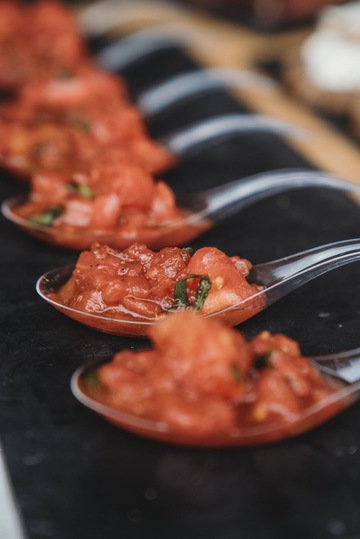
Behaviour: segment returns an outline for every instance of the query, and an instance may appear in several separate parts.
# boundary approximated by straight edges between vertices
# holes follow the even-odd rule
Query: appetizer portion
[[[50,296],[56,302],[77,311],[97,315],[104,315],[110,318],[154,320],[174,311],[193,309],[207,316],[227,309],[257,293],[261,288],[254,284],[250,284],[247,279],[251,266],[250,262],[237,256],[229,257],[219,250],[212,247],[201,248],[193,254],[188,249],[175,247],[162,249],[158,252],[153,251],[143,244],[135,244],[122,251],[118,251],[97,243],[92,246],[91,250],[81,253],[71,277],[67,282]],[[259,309],[263,304],[263,300],[254,300],[248,309]]]
[[[40,77],[45,73],[58,73],[70,71],[83,61],[86,55],[86,49],[74,16],[70,10],[60,2],[56,0],[39,0],[33,4],[27,4],[14,0],[2,0],[0,4],[0,90],[16,91],[32,79]]]
[[[40,77],[30,79],[27,84],[19,89],[16,95],[16,100],[6,102],[1,105],[0,111],[2,117],[25,122],[33,122],[48,119],[57,119],[61,121],[71,121],[72,117],[78,112],[95,109],[109,112],[120,106],[127,106],[129,102],[128,91],[124,80],[118,75],[112,75],[91,62],[89,57],[85,59],[70,71],[53,73],[46,72]]]
[[[119,78],[104,72],[89,62],[84,62],[74,72],[56,76],[50,75],[32,81],[18,93],[17,98],[0,106],[0,164],[17,174],[26,177],[36,172],[77,170],[92,162],[100,152],[110,148],[121,148],[152,174],[169,167],[173,163],[173,159],[168,152],[148,136],[142,117],[138,109],[129,102],[124,82]]]
[[[82,110],[69,110],[67,115],[61,120],[47,118],[40,116],[35,116],[26,123],[15,120],[0,119],[0,165],[19,176],[26,178],[36,173],[52,171],[58,172],[75,171],[91,165],[97,159],[99,154],[113,148],[126,151],[132,159],[150,173],[157,173],[169,167],[174,162],[174,158],[161,146],[150,138],[147,134],[137,108],[130,106],[118,108],[107,112],[94,109]]]
[[[74,394],[83,402],[117,425],[139,434],[178,444],[212,446],[241,445],[270,442],[298,434],[320,423],[341,409],[341,405],[332,403],[331,398],[337,388],[322,377],[309,360],[303,357],[298,344],[284,335],[263,332],[248,343],[240,333],[212,319],[206,319],[193,312],[186,311],[167,318],[153,326],[150,331],[153,349],[135,352],[128,350],[117,353],[110,363],[82,371]],[[330,398],[329,405],[322,409],[322,404]]]
[[[149,137],[140,111],[130,102],[125,82],[121,77],[109,74],[92,62],[71,11],[56,0],[40,0],[31,5],[5,0],[0,3],[0,91],[9,91],[12,99],[2,103],[0,107],[0,165],[23,177],[27,177],[36,172],[77,170],[97,158],[99,152],[112,147],[123,149],[149,172],[156,173],[166,169],[173,163],[173,157],[161,146]]]
[[[105,241],[118,249],[126,247],[137,241],[148,242],[150,246],[156,247],[159,241],[161,247],[171,235],[174,245],[181,241],[181,234],[192,231],[195,236],[203,227],[182,223],[186,216],[185,212],[177,207],[175,197],[171,189],[163,181],[157,181],[124,150],[113,148],[98,154],[97,159],[92,161],[91,166],[80,168],[75,172],[45,172],[34,174],[31,183],[31,191],[25,200],[18,200],[11,208],[11,219],[30,233],[54,244],[77,250],[82,250],[90,247],[93,241]],[[52,155],[49,148],[49,160]]]

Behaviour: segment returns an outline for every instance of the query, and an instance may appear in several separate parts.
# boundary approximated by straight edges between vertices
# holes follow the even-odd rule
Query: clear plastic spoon
[[[265,94],[279,90],[279,86],[275,80],[259,72],[242,68],[226,67],[215,67],[206,69],[198,69],[178,74],[143,91],[135,100],[136,105],[146,117],[152,117],[177,105],[182,102],[215,90],[249,90]],[[156,52],[185,46],[199,38],[199,32],[177,24],[154,26],[136,31],[130,35],[111,42],[94,55],[94,59],[99,65],[109,71],[120,72],[133,64],[150,56]],[[213,40],[212,36],[202,33],[201,40],[203,46],[208,46]]]
[[[220,140],[251,133],[267,133],[283,137],[288,137],[296,139],[303,139],[310,138],[309,132],[300,126],[265,115],[251,114],[226,114],[199,121],[177,130],[162,138],[159,142],[166,152],[170,153],[176,160],[183,158],[188,154],[210,144],[213,144]]]
[[[165,81],[161,82],[142,92],[136,99],[136,104],[146,117],[151,117],[191,97],[202,95],[214,90],[225,89],[249,90],[266,93],[279,89],[278,84],[271,78],[261,73],[246,69],[225,67],[198,69],[176,75]],[[140,30],[119,40],[111,42],[100,50],[94,57],[98,64],[110,71],[118,72],[141,60],[145,59],[156,52],[186,45],[196,38],[196,33],[180,25],[170,25],[166,28],[162,25]],[[212,40],[208,35],[201,38],[204,46],[204,39]]]
[[[142,92],[136,99],[136,105],[146,117],[152,117],[192,97],[198,97],[206,93],[219,89],[248,90],[264,93],[273,92],[279,88],[278,84],[270,77],[254,71],[238,68],[219,68],[194,70],[176,75],[165,81],[161,82]],[[162,26],[144,29],[120,40],[110,43],[95,55],[95,60],[103,67],[108,70],[118,72],[139,60],[143,59],[157,51],[184,45],[193,34],[182,27],[175,26],[167,29]]]
[[[136,434],[150,438],[171,443],[189,446],[216,447],[229,447],[267,444],[299,435],[324,423],[356,402],[360,393],[360,348],[330,355],[309,358],[335,390],[316,404],[303,409],[297,413],[288,413],[286,420],[282,420],[234,429],[229,432],[215,433],[211,436],[196,436],[194,429],[188,434],[174,430],[165,422],[150,420],[115,409],[101,401],[101,392],[97,393],[89,388],[88,381],[96,370],[101,364],[85,365],[76,370],[71,379],[71,389],[75,397],[84,405],[101,416],[112,424]]]
[[[282,170],[264,173],[237,180],[214,188],[183,196],[177,196],[177,205],[183,217],[173,221],[162,221],[154,225],[138,229],[131,234],[121,233],[121,229],[99,230],[95,229],[71,228],[67,229],[39,224],[30,219],[19,216],[15,209],[26,201],[23,196],[6,199],[3,203],[1,209],[4,216],[29,234],[45,242],[79,251],[86,249],[95,241],[105,244],[117,249],[123,249],[135,242],[145,243],[149,248],[156,249],[172,246],[184,245],[218,223],[259,201],[282,192],[309,187],[326,188],[347,192],[356,195],[360,195],[360,185],[324,173],[307,170],[295,169],[293,170]]]
[[[275,90],[278,86],[273,80],[259,73],[253,71],[237,68],[210,68],[206,70],[200,70],[183,73],[175,76],[163,82],[158,84],[143,92],[137,97],[136,104],[146,117],[152,117],[170,109],[174,106],[193,97],[198,97],[214,90],[225,89],[258,91],[266,94]]]
[[[321,275],[339,267],[360,260],[360,238],[332,243],[262,264],[254,265],[247,280],[260,285],[261,289],[256,293],[239,302],[213,312],[207,312],[206,316],[218,317],[235,326],[250,318],[310,281]],[[36,286],[37,291],[43,299],[67,316],[94,329],[107,333],[132,336],[146,336],[150,325],[156,322],[156,319],[146,318],[122,308],[121,311],[93,312],[79,311],[61,303],[57,300],[56,291],[67,282],[75,266],[67,266],[52,270],[40,277]],[[160,316],[171,316],[171,312]]]
[[[94,55],[95,60],[102,66],[107,69],[113,71],[120,71],[160,51],[164,51],[186,46],[192,39],[194,34],[178,25],[169,25],[168,29],[162,25],[155,25],[149,28],[141,29],[121,38],[110,42]]]

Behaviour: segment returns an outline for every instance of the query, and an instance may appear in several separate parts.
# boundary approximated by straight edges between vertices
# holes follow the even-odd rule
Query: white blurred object
[[[325,8],[321,11],[318,24],[318,28],[334,30],[339,33],[344,33],[345,35],[360,39],[360,0],[355,0],[357,1],[350,2],[340,6],[330,6]]]
[[[337,92],[360,92],[360,2],[356,1],[345,5],[328,7],[321,12],[316,30],[306,39],[302,46],[301,55],[302,64],[307,75],[313,85],[322,90]]]

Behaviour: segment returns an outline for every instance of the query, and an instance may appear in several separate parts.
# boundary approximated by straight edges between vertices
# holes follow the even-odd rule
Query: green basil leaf
[[[179,309],[183,309],[189,305],[189,301],[187,293],[187,278],[186,278],[176,282],[176,283],[174,291],[174,298],[177,302],[177,306]]]
[[[208,295],[212,285],[210,280],[208,276],[201,276],[199,284],[197,290],[195,304],[195,309],[197,310],[201,310]]]
[[[79,119],[74,122],[74,126],[78,128],[79,130],[84,132],[87,133],[91,131],[91,123],[88,121],[83,119]]]
[[[75,192],[84,198],[93,198],[94,196],[94,192],[88,185],[84,184],[79,184],[75,182],[71,182],[66,185],[68,190]]]
[[[243,379],[242,374],[238,365],[234,363],[230,366],[231,372],[231,374],[234,379],[238,384],[242,383]]]
[[[85,373],[84,380],[87,385],[92,389],[100,389],[101,387],[101,381],[100,383],[98,368],[93,368],[91,369]]]
[[[56,218],[62,214],[64,210],[64,208],[59,206],[46,211],[40,214],[36,214],[30,217],[30,221],[43,226],[52,226]]]
[[[187,290],[187,282],[191,279],[199,279],[199,283],[197,289],[194,306],[195,310],[201,310],[211,288],[211,282],[208,276],[204,275],[191,274],[186,277],[178,281],[175,286],[174,293],[174,299],[176,300],[178,309],[182,309],[189,306],[189,300]]]

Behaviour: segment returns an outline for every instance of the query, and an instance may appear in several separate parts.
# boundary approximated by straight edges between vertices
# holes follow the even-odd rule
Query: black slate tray
[[[43,302],[35,293],[35,280],[48,269],[74,262],[77,256],[71,252],[58,250],[28,237],[1,216],[1,315],[3,331],[1,342],[1,440],[15,493],[29,538],[78,539],[148,538],[271,539],[325,539],[337,536],[351,538],[360,535],[360,491],[358,487],[360,471],[360,405],[355,405],[325,425],[300,437],[265,447],[224,450],[200,450],[175,447],[137,437],[108,424],[78,403],[71,394],[69,384],[71,374],[79,365],[97,358],[110,358],[113,352],[127,347],[140,348],[147,345],[147,341],[111,336],[95,332],[68,319]],[[193,242],[192,247],[215,245],[230,255],[238,254],[257,263],[326,243],[360,236],[360,208],[347,196],[324,189],[311,188],[273,197],[239,214]],[[359,262],[316,279],[240,327],[249,338],[262,330],[281,331],[300,341],[305,354],[325,353],[359,346],[360,296]],[[279,138],[272,135],[257,134],[225,141],[192,156],[164,176],[176,192],[189,192],[266,170],[313,166]],[[223,92],[216,92],[191,101],[151,122],[148,127],[155,137],[196,119],[246,109]],[[134,96],[146,87],[171,75],[197,66],[179,50],[154,55],[125,72]],[[23,191],[25,187],[5,173],[0,173],[0,198]]]

